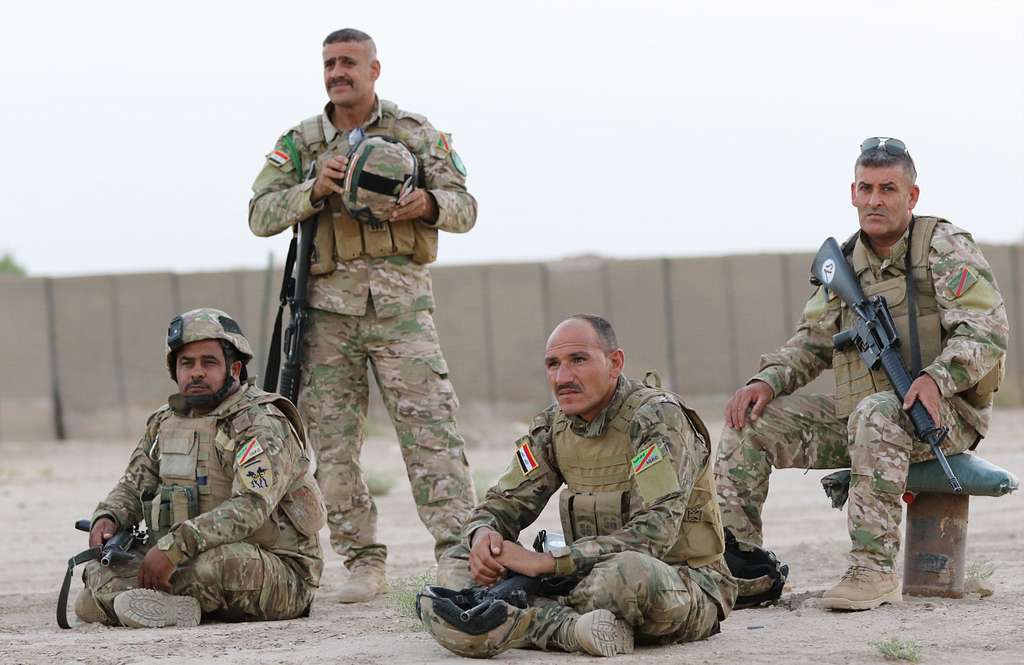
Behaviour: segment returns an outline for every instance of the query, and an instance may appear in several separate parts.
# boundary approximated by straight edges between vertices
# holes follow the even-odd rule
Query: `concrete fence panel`
[[[785,264],[782,255],[738,255],[726,257],[732,322],[735,331],[733,351],[737,362],[736,370],[733,376],[734,390],[745,382],[758,368],[761,354],[779,347],[792,333],[792,316],[788,311],[784,291],[788,282],[785,278]]]
[[[1014,325],[1020,321],[1021,315],[1019,284],[1016,275],[1014,247],[1002,245],[981,245],[982,252],[991,266],[1005,303],[1008,318],[1011,328],[1006,361],[1006,375],[998,395],[1000,403],[1020,403],[1022,396],[1021,373],[1022,367],[1020,354],[1015,352],[1016,338],[1022,330]]]
[[[617,333],[620,344],[626,353],[626,375],[635,378],[641,378],[644,371],[655,370],[660,374],[667,387],[675,385],[671,356],[675,353],[674,340],[668,339],[669,332],[666,291],[666,274],[668,269],[664,260],[611,261],[607,266],[610,306],[608,315]]]
[[[814,254],[810,253],[796,253],[784,255],[785,269],[785,277],[783,283],[783,291],[786,314],[786,323],[785,340],[795,333],[807,300],[813,294],[816,287],[809,283],[810,269]],[[834,373],[830,369],[824,371],[820,376],[798,392],[816,394],[834,394]],[[774,347],[765,347],[765,352],[778,348],[784,341],[779,341]]]
[[[48,338],[50,330],[47,312],[46,280],[38,278],[0,277],[0,300],[3,304],[3,314],[0,318],[0,441],[52,439],[56,436],[53,417],[53,387]]]
[[[453,383],[462,402],[481,401],[489,402],[495,400],[495,388],[489,359],[491,342],[488,338],[485,266],[472,265],[435,268],[432,272],[436,304],[435,323]]]
[[[735,330],[728,294],[727,261],[722,257],[702,257],[668,260],[667,298],[671,303],[671,311],[675,365],[672,381],[674,388],[685,396],[710,395],[723,395],[735,390],[735,378],[738,374],[734,353]]]
[[[559,321],[572,314],[581,313],[595,314],[604,317],[610,317],[609,276],[608,261],[598,257],[583,257],[544,264],[545,272],[547,309],[546,314],[546,328],[549,332]]]
[[[543,352],[548,332],[545,286],[546,280],[544,267],[537,263],[524,264],[495,264],[487,267],[487,307],[491,344],[491,362],[493,367],[496,402],[513,403],[539,407],[549,401],[543,364]]]

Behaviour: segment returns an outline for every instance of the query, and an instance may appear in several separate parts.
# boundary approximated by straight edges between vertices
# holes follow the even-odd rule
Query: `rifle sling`
[[[282,284],[279,296],[279,305],[275,319],[265,371],[263,390],[270,392],[277,392],[281,358],[282,317],[284,308],[294,288],[292,281],[292,272],[296,257],[297,247],[298,227],[294,226],[285,264]]]
[[[67,620],[67,603],[71,578],[72,578],[74,568],[79,564],[99,558],[103,547],[98,546],[86,550],[68,560],[68,567],[59,594],[56,612],[56,617],[59,627],[63,629],[70,629],[71,627]]]
[[[911,242],[915,218],[913,216],[908,227],[907,247],[905,255],[905,266],[908,307],[908,326],[909,330],[911,359],[911,371],[912,381],[916,379],[921,371],[922,365],[918,333],[916,297],[916,291],[913,279],[912,252],[912,246]]]

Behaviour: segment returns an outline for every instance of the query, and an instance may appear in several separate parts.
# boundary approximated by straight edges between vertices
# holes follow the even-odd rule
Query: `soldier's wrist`
[[[163,536],[156,544],[157,548],[163,552],[171,562],[176,567],[188,559],[188,555],[182,550],[176,541],[173,533]]]
[[[560,547],[551,549],[550,554],[553,558],[554,568],[554,574],[559,575],[569,575],[576,571],[576,565],[571,555],[572,551],[570,547]]]

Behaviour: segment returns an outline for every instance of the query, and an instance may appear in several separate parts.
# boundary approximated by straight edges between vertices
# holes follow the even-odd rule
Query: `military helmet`
[[[349,152],[342,197],[343,204],[353,218],[377,228],[387,221],[401,196],[415,187],[418,179],[418,165],[415,157],[404,144],[393,138],[375,135],[366,137],[354,145]]]
[[[521,610],[497,599],[487,606],[485,611],[468,619],[464,618],[471,605],[469,590],[455,591],[441,587],[428,585],[417,594],[416,607],[417,614],[426,630],[441,646],[461,656],[475,658],[489,658],[512,648],[520,646],[529,624]]]
[[[248,377],[245,366],[253,357],[253,350],[237,322],[224,312],[213,308],[199,308],[187,312],[174,318],[169,324],[166,341],[166,361],[172,380],[176,380],[175,361],[176,353],[185,345],[192,342],[209,339],[223,340],[231,344],[243,358],[242,381]]]

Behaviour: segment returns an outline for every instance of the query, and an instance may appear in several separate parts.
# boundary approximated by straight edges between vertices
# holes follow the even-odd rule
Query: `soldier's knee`
[[[92,593],[88,588],[83,588],[75,599],[74,608],[75,615],[83,622],[90,623],[103,623],[108,624],[113,623],[99,605]]]
[[[861,400],[855,407],[850,417],[851,424],[855,423],[859,426],[872,421],[880,421],[895,422],[902,412],[902,404],[894,392],[885,391],[869,395]]]

